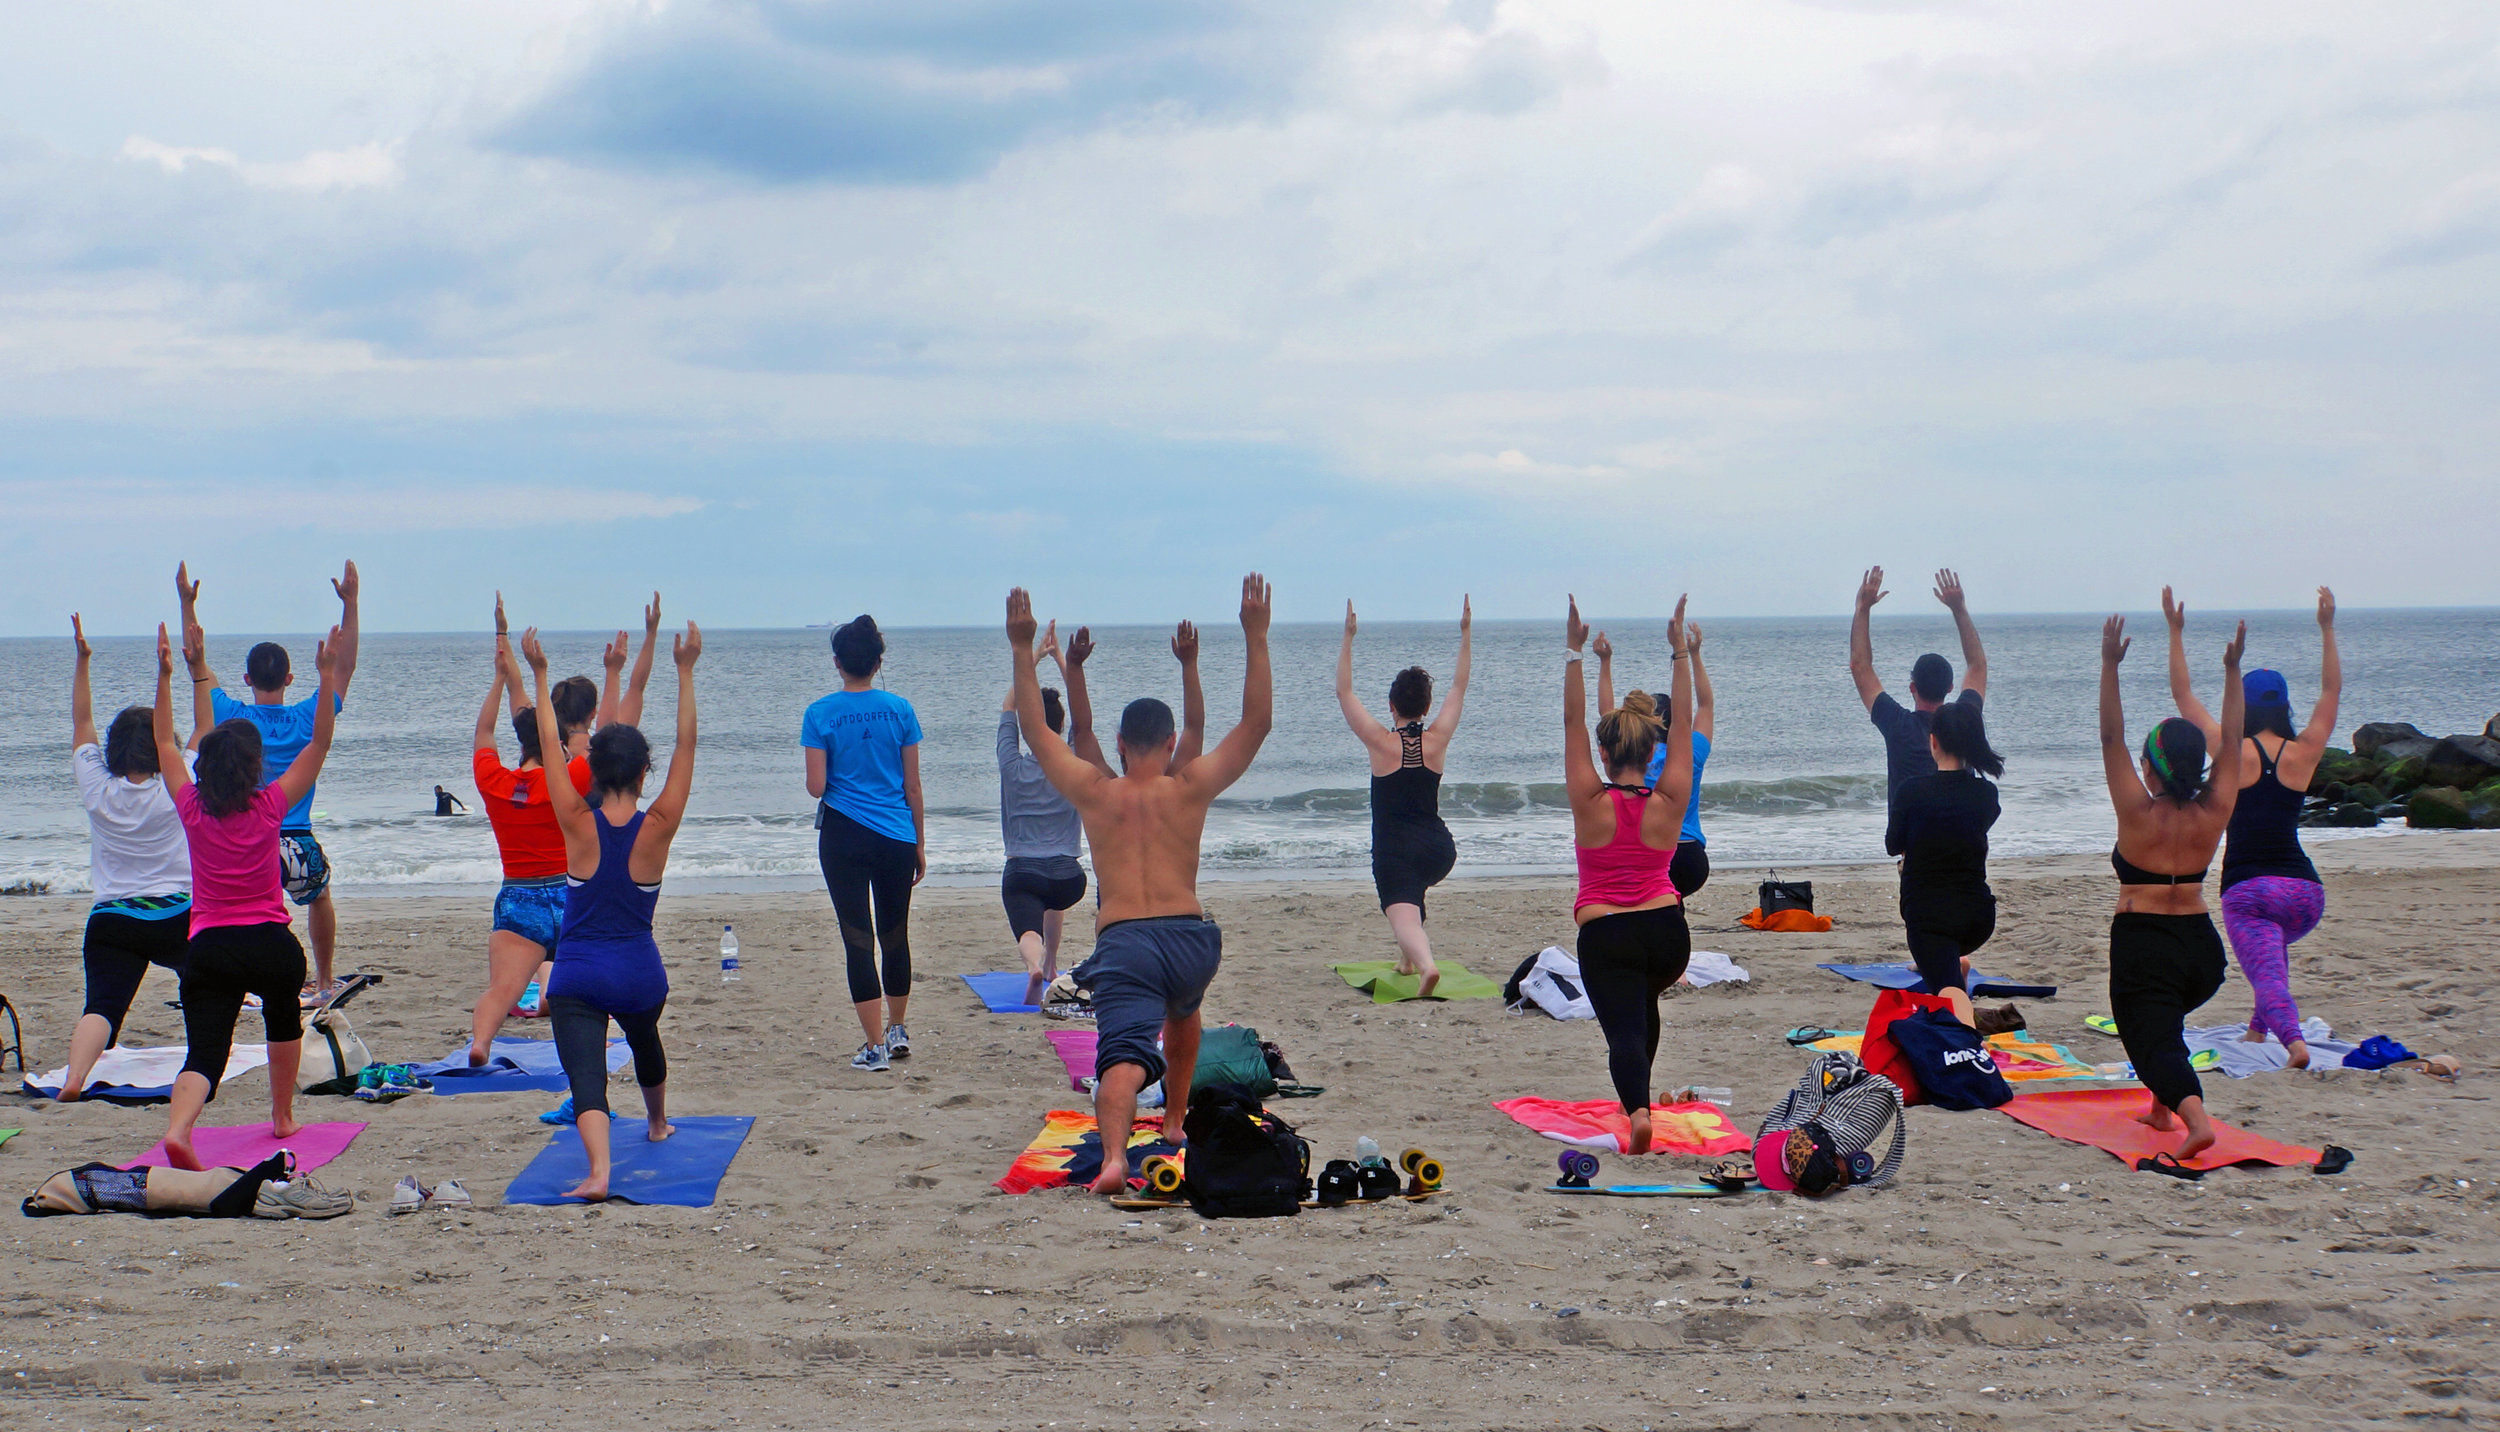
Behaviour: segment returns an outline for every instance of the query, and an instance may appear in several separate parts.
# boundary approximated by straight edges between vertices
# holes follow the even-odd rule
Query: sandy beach
[[[545,1141],[543,1094],[411,1098],[379,1109],[308,1099],[304,1117],[372,1123],[321,1179],[363,1197],[353,1216],[322,1224],[78,1218],[17,1222],[5,1241],[0,1420],[22,1427],[1140,1427],[1705,1428],[1803,1425],[2266,1428],[2493,1415],[2500,1391],[2483,1368],[2500,1276],[2500,1125],[2487,1088],[2500,942],[2500,835],[2414,836],[2320,844],[2330,912],[2293,962],[2304,1014],[2466,1060],[2461,1081],[2343,1070],[2207,1080],[2211,1110],[2252,1132],[2358,1154],[2347,1174],[2226,1170],[2193,1185],[2147,1175],[1989,1112],[1911,1111],[1909,1159],[1898,1186],[1828,1199],[1566,1200],[1542,1193],[1557,1149],[1488,1106],[1514,1094],[1596,1099],[1608,1089],[1596,1028],[1507,1015],[1495,1001],[1371,1006],[1327,967],[1393,953],[1367,884],[1318,880],[1208,886],[1227,952],[1206,1013],[1273,1037],[1323,1097],[1278,1106],[1329,1158],[1365,1134],[1443,1155],[1452,1186],[1440,1199],[1210,1225],[1184,1212],[1121,1213],[1072,1190],[1008,1197],[990,1187],[1052,1108],[1080,1108],[1035,1016],[989,1016],[955,976],[1007,962],[1004,924],[990,891],[926,890],[915,909],[915,1057],[888,1076],[843,1067],[857,1040],[821,895],[663,896],[658,929],[676,987],[667,1019],[674,1111],[757,1117],[712,1209],[498,1207],[501,1189]],[[1783,1029],[1858,1024],[1872,996],[1812,965],[1899,956],[1889,866],[1811,871],[1830,935],[1760,935],[1736,926],[1761,871],[1723,868],[1692,904],[1696,946],[1732,954],[1753,983],[1677,992],[1668,1003],[1657,1085],[1730,1085],[1746,1131],[1804,1067]],[[342,897],[342,964],[388,977],[350,1011],[379,1058],[419,1062],[457,1047],[482,973],[485,899]],[[1982,968],[2063,985],[2059,998],[2026,1003],[2034,1032],[2097,1059],[2120,1055],[2082,1022],[2102,1010],[2110,877],[2097,857],[1998,862],[2001,921]],[[0,901],[0,985],[24,1016],[32,1069],[57,1066],[80,1001],[77,900]],[[1438,953],[1493,977],[1571,932],[1565,880],[1488,878],[1445,885],[1432,904]],[[3,1162],[20,1194],[64,1166],[135,1158],[163,1131],[163,1108],[11,1102]],[[462,1178],[482,1206],[462,1215],[386,1216],[393,1181]],[[180,1041],[162,972],[142,992],[127,1041]],[[265,1118],[263,1074],[230,1083],[205,1123]],[[714,971],[719,924],[738,923],[747,976],[724,991]],[[2235,971],[2203,1022],[2245,1018],[2250,993]],[[1689,1176],[1698,1163],[1659,1158],[1609,1172]]]

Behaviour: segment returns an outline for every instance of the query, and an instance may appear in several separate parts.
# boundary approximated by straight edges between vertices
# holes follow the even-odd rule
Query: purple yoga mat
[[[329,1163],[345,1152],[367,1125],[359,1121],[304,1124],[295,1136],[283,1141],[276,1139],[268,1122],[256,1125],[233,1127],[195,1127],[192,1146],[205,1166],[250,1169],[284,1147],[293,1150],[298,1170],[306,1173]],[[146,1155],[122,1167],[128,1169],[171,1166],[161,1139]]]
[[[1084,1088],[1083,1080],[1094,1074],[1099,1034],[1093,1029],[1053,1029],[1045,1031],[1046,1037],[1067,1068],[1072,1089],[1082,1092]]]

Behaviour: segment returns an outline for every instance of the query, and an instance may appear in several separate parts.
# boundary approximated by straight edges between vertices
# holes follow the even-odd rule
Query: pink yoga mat
[[[2022,1094],[2000,1107],[2000,1112],[2057,1137],[2105,1150],[2132,1168],[2137,1160],[2176,1150],[2182,1136],[2179,1132],[2160,1133],[2134,1121],[2147,1105],[2150,1097],[2141,1087]],[[2314,1165],[2321,1157],[2318,1150],[2278,1142],[2216,1121],[2217,1143],[2206,1151],[2182,1162],[2191,1169],[2209,1170],[2246,1162],[2289,1167]]]
[[[196,1127],[192,1145],[204,1166],[251,1168],[286,1146],[294,1152],[298,1171],[309,1172],[331,1162],[345,1151],[368,1125],[357,1121],[307,1124],[282,1144],[272,1133],[272,1125],[266,1122],[257,1125],[233,1127]],[[123,1167],[171,1167],[162,1139],[147,1154]]]
[[[1083,1080],[1093,1076],[1098,1046],[1098,1034],[1093,1028],[1081,1029],[1053,1029],[1045,1031],[1046,1037],[1067,1068],[1072,1088],[1080,1092],[1084,1090]]]

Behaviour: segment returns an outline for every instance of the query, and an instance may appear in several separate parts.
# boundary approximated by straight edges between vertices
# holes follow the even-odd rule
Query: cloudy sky
[[[990,621],[1011,580],[1096,621],[1208,609],[1250,565],[1275,575],[1285,617],[1441,615],[1467,589],[1491,616],[1549,616],[1566,588],[1603,613],[1661,613],[1677,588],[1722,614],[1840,611],[1862,565],[1959,566],[1983,607],[2140,610],[2171,579],[2213,607],[2298,605],[2324,579],[2352,606],[2494,603],[2495,392],[2500,392],[2500,11],[2488,4],[2041,4],[1572,0],[364,0],[356,5],[92,2],[17,9],[0,60],[0,502],[0,632],[51,634],[74,605],[114,632],[164,616],[178,555],[210,579],[221,624],[302,630],[331,608],[322,571],[357,556],[377,628],[472,628],[498,585],[530,620],[611,625],[653,584],[714,625],[792,625],[868,609],[892,623]]]

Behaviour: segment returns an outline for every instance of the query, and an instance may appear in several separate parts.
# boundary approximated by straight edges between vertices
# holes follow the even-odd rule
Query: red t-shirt
[[[495,749],[480,747],[474,751],[475,782],[498,843],[506,879],[540,879],[567,874],[565,843],[543,780],[544,770],[518,771],[505,767]],[[586,796],[591,785],[587,758],[575,758],[567,768],[576,789]]]

